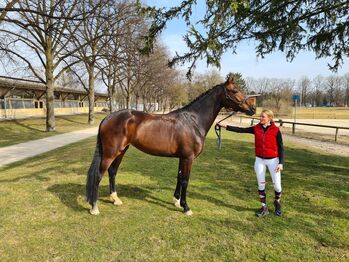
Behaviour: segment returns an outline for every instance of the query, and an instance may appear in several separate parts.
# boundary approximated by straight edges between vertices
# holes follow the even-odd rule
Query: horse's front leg
[[[181,183],[180,179],[181,175],[181,160],[180,158],[179,163],[177,179],[177,183],[176,188],[174,194],[174,199],[173,197],[174,203],[174,205],[179,208],[181,207],[180,204],[180,199]]]
[[[186,195],[191,169],[193,158],[187,158],[185,159],[181,159],[180,163],[181,168],[181,172],[179,176],[180,184],[181,188],[180,205],[184,209],[184,213],[187,215],[191,215],[193,214],[188,205],[186,199]]]

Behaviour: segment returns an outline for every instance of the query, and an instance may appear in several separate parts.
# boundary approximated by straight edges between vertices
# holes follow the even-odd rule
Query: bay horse
[[[176,188],[174,194],[175,206],[182,207],[186,215],[192,214],[186,200],[186,193],[193,160],[202,152],[206,135],[218,114],[223,107],[251,115],[255,114],[256,110],[254,103],[245,96],[234,81],[233,77],[229,76],[227,81],[212,88],[198,97],[192,102],[180,109],[164,114],[153,114],[132,110],[122,110],[114,112],[103,119],[99,127],[95,152],[92,162],[87,175],[86,198],[91,205],[90,213],[97,216],[99,212],[97,205],[98,187],[104,173],[108,170],[110,189],[110,198],[114,205],[121,205],[122,201],[117,197],[115,182],[116,173],[124,155],[130,145],[146,153],[157,156],[174,157],[179,158],[179,163]]]

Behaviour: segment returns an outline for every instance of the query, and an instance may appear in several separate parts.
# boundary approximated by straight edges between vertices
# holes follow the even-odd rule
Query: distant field
[[[349,119],[349,107],[320,107],[308,108],[302,107],[296,109],[296,115],[297,119]],[[294,108],[293,108],[291,113],[287,115],[280,115],[279,118],[294,118]],[[261,109],[260,108],[257,112],[257,113],[261,111]]]
[[[349,107],[317,107],[311,108],[301,107],[297,107],[296,111],[296,115],[297,119],[349,119]],[[281,119],[286,118],[294,118],[294,114],[295,112],[293,107],[290,112],[287,114],[283,113],[279,114],[276,113],[276,117]],[[259,115],[263,108],[258,106],[256,115]]]

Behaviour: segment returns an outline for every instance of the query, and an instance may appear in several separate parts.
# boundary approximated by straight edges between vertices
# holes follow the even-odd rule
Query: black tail
[[[92,205],[97,201],[98,195],[98,188],[101,177],[100,170],[100,166],[102,158],[102,146],[100,134],[100,126],[99,128],[97,138],[97,142],[94,156],[90,167],[88,171],[87,177],[86,190],[86,200]]]

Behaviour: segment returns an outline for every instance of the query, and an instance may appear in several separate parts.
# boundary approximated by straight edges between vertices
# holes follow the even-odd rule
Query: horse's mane
[[[223,84],[219,84],[209,89],[203,93],[201,94],[189,103],[186,105],[178,109],[173,111],[174,112],[179,112],[186,109],[199,100],[209,94],[214,90]]]

